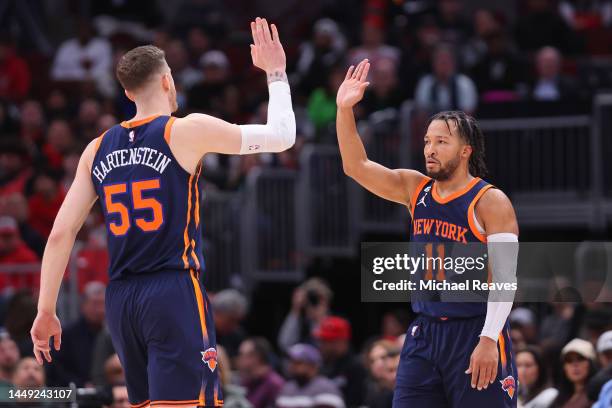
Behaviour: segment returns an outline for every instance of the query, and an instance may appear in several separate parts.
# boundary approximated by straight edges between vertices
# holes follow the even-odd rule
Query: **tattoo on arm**
[[[266,74],[268,75],[267,76],[267,83],[269,84],[273,82],[280,81],[282,81],[288,83],[288,79],[285,71],[277,70]]]

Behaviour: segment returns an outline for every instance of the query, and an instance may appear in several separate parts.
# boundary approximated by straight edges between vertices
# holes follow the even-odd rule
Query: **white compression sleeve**
[[[240,125],[242,140],[240,154],[248,154],[270,152],[281,152],[293,146],[295,142],[296,132],[296,126],[295,117],[292,107],[290,88],[286,82],[280,81],[276,81],[269,84],[269,98],[267,120],[266,125]]]
[[[492,268],[492,282],[505,282],[517,284],[516,273],[518,251],[518,236],[512,233],[498,233],[487,236],[487,242],[489,257]],[[505,324],[513,305],[514,291],[505,290],[499,294],[492,294],[490,291],[487,307],[486,319],[480,336],[485,336],[497,341],[500,333]]]

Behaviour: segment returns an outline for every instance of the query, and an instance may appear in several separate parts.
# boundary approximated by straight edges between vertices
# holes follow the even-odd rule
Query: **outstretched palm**
[[[347,74],[344,81],[341,85],[338,90],[336,102],[339,108],[351,108],[362,99],[365,91],[365,90],[370,83],[365,81],[369,70],[370,65],[367,59],[364,59],[358,64],[356,68],[353,66],[349,67]]]

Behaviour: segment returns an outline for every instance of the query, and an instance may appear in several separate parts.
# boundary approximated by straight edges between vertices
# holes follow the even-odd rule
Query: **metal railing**
[[[241,249],[243,266],[242,270],[248,280],[267,281],[299,281],[303,276],[301,255],[298,244],[298,224],[297,220],[299,216],[297,209],[297,172],[284,169],[268,169],[256,168],[247,175],[245,196],[243,201],[241,231]]]
[[[349,183],[349,178],[344,174],[341,159],[337,147],[308,145],[304,147],[300,159],[301,171],[298,183],[297,203],[298,207],[298,229],[300,233],[300,246],[305,254],[314,256],[339,255],[353,255],[356,248],[355,241],[357,229],[354,222],[355,214],[354,186]]]

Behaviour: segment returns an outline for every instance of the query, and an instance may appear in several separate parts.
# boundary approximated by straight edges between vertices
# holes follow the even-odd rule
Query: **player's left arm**
[[[59,350],[61,342],[61,326],[56,314],[56,304],[63,275],[68,263],[77,233],[80,229],[97,197],[91,178],[91,167],[95,153],[96,140],[93,140],[86,148],[79,162],[75,178],[59,210],[46,245],[42,261],[40,291],[38,303],[38,313],[31,330],[31,335],[34,346],[34,354],[39,364],[43,363],[42,354],[49,363],[51,361],[49,341],[53,336],[55,349]]]
[[[492,282],[504,282],[516,284],[516,265],[518,253],[518,225],[513,207],[507,196],[500,190],[491,187],[481,198],[476,205],[475,211],[485,230],[487,241],[489,260],[492,270]],[[478,344],[470,358],[470,365],[466,373],[472,375],[471,384],[473,388],[484,389],[495,381],[497,374],[499,355],[497,345],[497,340],[511,310],[514,291],[502,291],[500,295],[490,293],[485,321]]]
[[[285,151],[294,145],[296,137],[296,123],[292,105],[291,93],[286,73],[286,56],[275,24],[269,26],[266,19],[257,18],[251,25],[253,40],[251,47],[251,54],[254,65],[266,73],[269,93],[266,124],[254,124],[238,125],[204,114],[196,113],[175,120],[171,134],[170,145],[173,152],[180,162],[183,157],[183,164],[190,169],[207,153],[239,154],[274,153]]]

